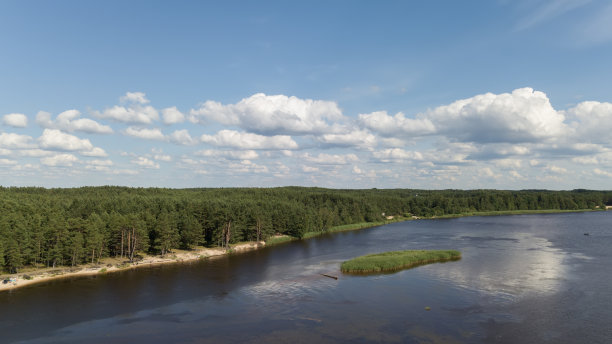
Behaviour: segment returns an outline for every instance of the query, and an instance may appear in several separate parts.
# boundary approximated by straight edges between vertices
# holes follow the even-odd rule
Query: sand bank
[[[265,246],[265,242],[251,242],[234,245],[228,250],[221,248],[200,248],[189,251],[177,251],[169,253],[164,256],[146,256],[139,260],[132,263],[125,261],[117,263],[117,259],[111,260],[116,264],[111,264],[108,260],[96,265],[83,265],[71,268],[43,269],[14,274],[3,274],[0,283],[0,291],[9,290],[33,284],[40,283],[56,279],[101,274],[143,267],[149,267],[153,265],[166,264],[191,261],[212,257],[225,255],[230,253],[243,252],[259,248]],[[7,278],[12,280],[7,283],[2,283]]]

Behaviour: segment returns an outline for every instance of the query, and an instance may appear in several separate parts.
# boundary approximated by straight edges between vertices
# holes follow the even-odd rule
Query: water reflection
[[[428,269],[428,273],[453,283],[458,287],[482,292],[506,301],[511,301],[516,297],[528,293],[540,293],[549,294],[557,292],[567,273],[565,263],[568,253],[554,247],[550,241],[532,234],[518,232],[501,237],[491,236],[458,235],[453,238],[458,246],[462,246],[462,263],[444,268]]]

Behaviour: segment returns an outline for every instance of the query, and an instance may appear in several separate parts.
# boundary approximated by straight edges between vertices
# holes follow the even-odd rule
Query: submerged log
[[[322,277],[323,276],[337,280],[338,280],[338,277],[336,276],[334,276],[326,274],[321,273]]]

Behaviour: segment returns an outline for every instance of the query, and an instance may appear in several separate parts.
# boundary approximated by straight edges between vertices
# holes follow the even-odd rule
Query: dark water
[[[359,231],[341,233],[202,262],[159,267],[85,278],[57,281],[0,294],[0,342],[53,343],[138,343],[221,343],[225,342],[274,343],[396,342],[401,343],[612,343],[612,212],[592,213],[483,217],[405,222]],[[464,255],[460,261],[429,265],[390,274],[363,277],[342,275],[338,268],[342,261],[363,254],[402,249],[460,249]],[[339,280],[322,277],[320,273],[339,275]]]

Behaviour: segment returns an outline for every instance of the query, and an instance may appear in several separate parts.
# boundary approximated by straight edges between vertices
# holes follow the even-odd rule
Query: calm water
[[[461,343],[495,342],[506,343],[612,343],[612,212],[484,217],[403,222],[360,231],[341,233],[208,261],[138,270],[100,276],[52,282],[0,294],[0,342],[51,343],[123,343],[146,342],[220,343],[225,342],[265,343],[334,343],[338,342]],[[428,265],[392,274],[369,276],[347,276],[338,272],[341,261],[363,254],[402,249],[460,249],[464,255],[460,261]],[[338,280],[322,277],[320,273],[339,275]]]

